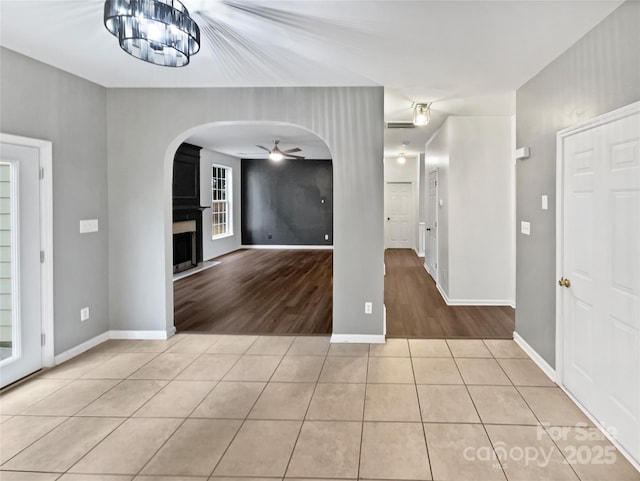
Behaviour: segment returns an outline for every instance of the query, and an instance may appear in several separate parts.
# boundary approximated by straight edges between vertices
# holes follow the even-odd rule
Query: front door
[[[386,184],[387,191],[386,194],[386,210],[387,214],[386,223],[386,236],[387,240],[386,245],[387,248],[412,248],[411,230],[412,187],[412,183],[400,183],[390,182]]]
[[[42,368],[41,328],[40,223],[40,170],[38,149],[6,143],[0,143],[0,388]]]
[[[427,209],[428,215],[427,220],[425,250],[425,265],[432,278],[437,282],[437,198],[437,189],[438,171],[435,169],[429,172],[428,185],[428,204]]]
[[[640,148],[640,112],[574,132],[560,135],[562,162],[562,180],[563,190],[561,212],[561,278],[558,284],[559,313],[562,317],[562,380],[567,389],[585,406],[602,425],[612,430],[620,444],[640,462]]]

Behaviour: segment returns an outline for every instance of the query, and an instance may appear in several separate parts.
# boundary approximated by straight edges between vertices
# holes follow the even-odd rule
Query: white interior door
[[[564,136],[562,146],[563,203],[561,209],[562,226],[561,275],[569,280],[558,286],[559,313],[562,317],[562,380],[567,389],[606,427],[614,430],[616,439],[636,460],[640,461],[640,153],[640,112]]]
[[[390,182],[386,184],[386,210],[387,214],[386,223],[386,228],[387,248],[412,248],[412,194],[412,183],[398,183]]]
[[[428,183],[428,193],[427,218],[425,250],[425,265],[429,273],[437,283],[437,253],[438,249],[437,240],[437,195],[438,173],[437,168],[429,172]]]
[[[0,386],[5,386],[41,368],[42,364],[41,334],[42,330],[41,313],[40,230],[40,170],[38,149],[30,147],[1,143],[0,148],[0,357]]]

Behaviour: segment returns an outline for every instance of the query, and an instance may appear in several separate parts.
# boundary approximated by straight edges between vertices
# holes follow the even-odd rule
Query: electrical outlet
[[[327,234],[324,235],[324,240],[329,240],[329,235]]]
[[[521,233],[526,235],[530,235],[531,231],[531,226],[529,222],[522,221],[521,224]]]
[[[364,310],[365,314],[372,314],[372,302],[365,302]]]
[[[89,307],[86,307],[81,309],[80,314],[81,322],[83,322],[89,319],[90,315]]]
[[[272,234],[268,234],[267,238],[270,239],[272,239]]]

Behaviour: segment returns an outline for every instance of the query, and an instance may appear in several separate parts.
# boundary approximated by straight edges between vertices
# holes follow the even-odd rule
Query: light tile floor
[[[575,481],[640,481],[640,474],[619,454],[562,391],[549,380],[513,341],[429,340],[390,339],[385,345],[330,345],[328,337],[178,335],[167,341],[109,341],[0,395],[0,481],[169,481],[279,479],[490,481],[570,480]]]

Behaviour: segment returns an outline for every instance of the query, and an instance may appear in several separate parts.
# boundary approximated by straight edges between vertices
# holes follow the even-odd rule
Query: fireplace
[[[200,147],[184,143],[177,150],[174,158],[172,192],[173,202],[173,272],[177,273],[194,267],[203,261],[203,252],[202,211],[208,207],[200,205]]]
[[[178,273],[196,266],[198,263],[196,243],[197,228],[195,220],[173,222],[173,272]]]

